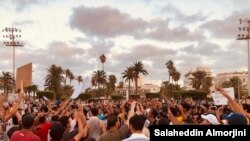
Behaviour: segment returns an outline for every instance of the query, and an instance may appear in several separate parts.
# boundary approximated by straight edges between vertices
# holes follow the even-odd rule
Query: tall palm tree
[[[68,69],[67,69],[63,71],[65,75],[65,80],[64,84],[66,87],[67,83],[67,79],[72,72]]]
[[[76,78],[79,84],[79,86],[82,81],[83,83],[83,79],[82,76],[78,75],[80,76],[76,76],[78,77]]]
[[[14,85],[15,81],[12,74],[9,72],[4,72],[4,70],[0,76],[0,89],[3,90],[4,90],[4,94],[5,94],[7,95],[12,89]]]
[[[173,70],[174,64],[172,60],[168,60],[165,64],[168,70],[169,76],[169,81],[170,83],[171,72],[172,68]]]
[[[70,86],[72,81],[73,80],[75,79],[75,77],[72,72],[71,72],[69,76],[68,77],[70,82]]]
[[[70,86],[73,79],[75,79],[75,78],[71,70],[67,69],[64,71],[65,77],[65,86],[67,85],[66,81],[67,83],[67,78],[68,78],[70,82]]]
[[[191,83],[192,87],[198,90],[209,90],[210,86],[211,88],[212,82],[212,78],[206,75],[208,74],[204,71],[202,70],[198,70],[196,71],[192,73],[191,73],[193,77],[191,78],[189,79],[191,79]]]
[[[114,75],[109,75],[108,79],[111,87],[112,92],[114,92],[115,88],[115,84],[117,81],[116,76]]]
[[[135,91],[137,95],[138,89],[138,84],[139,74],[141,73],[146,76],[147,74],[148,76],[148,72],[144,69],[143,63],[140,61],[135,61],[132,67],[133,69],[135,81]]]
[[[106,73],[102,70],[96,70],[98,71],[94,71],[92,75],[92,81],[91,79],[92,84],[97,84],[98,90],[98,96],[100,99],[100,85],[104,85],[106,82]]]
[[[59,66],[57,66],[53,64],[53,65],[50,66],[47,70],[47,74],[45,78],[45,83],[46,89],[52,90],[56,93],[56,97],[59,98],[59,93],[58,93],[61,86],[61,83],[65,80],[63,76],[63,69]]]
[[[106,83],[107,93],[107,99],[110,95],[111,94],[115,91],[115,84],[117,80],[115,75],[109,75],[108,78],[108,82]]]
[[[103,53],[99,58],[102,64],[102,69],[104,72],[104,64],[106,61],[106,57]]]
[[[242,82],[239,78],[239,77],[236,76],[231,78],[227,81],[225,81],[222,83],[222,87],[228,88],[229,87],[233,87],[234,89],[234,90],[236,97],[240,98],[239,97],[240,95],[239,91],[240,92],[242,88],[241,87]]]
[[[132,83],[135,77],[134,76],[134,72],[132,67],[127,67],[125,71],[124,69],[124,72],[122,74],[122,78],[125,79],[125,82],[128,82],[128,93],[130,96],[131,88],[130,83],[132,80]]]
[[[175,71],[173,75],[173,79],[178,85],[178,82],[180,78],[181,74],[179,73],[181,72]]]

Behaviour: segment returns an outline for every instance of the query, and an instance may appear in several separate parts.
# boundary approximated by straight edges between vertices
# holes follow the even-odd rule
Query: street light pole
[[[241,34],[238,34],[238,40],[247,40],[248,57],[248,85],[247,83],[248,87],[248,96],[250,96],[250,55],[249,51],[250,51],[249,47],[250,33],[250,21],[249,19],[245,19],[245,20],[240,19],[239,22],[241,23],[239,24],[246,23],[246,25],[241,27],[239,27],[239,31],[242,31],[246,33],[244,34],[245,33]]]
[[[5,46],[8,46],[6,47],[11,46],[13,49],[13,76],[14,82],[12,90],[14,94],[15,92],[15,47],[20,47],[24,46],[20,43],[21,42],[14,40],[17,39],[21,38],[21,29],[6,27],[6,28],[2,30],[2,32],[6,32],[5,36],[4,34],[3,37],[4,38],[9,40],[6,40],[3,42]]]

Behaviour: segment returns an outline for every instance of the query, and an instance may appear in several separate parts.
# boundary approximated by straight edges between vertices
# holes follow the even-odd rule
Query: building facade
[[[241,80],[242,84],[241,83],[242,88],[246,90],[248,87],[247,88],[248,80],[248,72],[242,71],[244,72],[235,72],[221,73],[217,74],[214,81],[215,85],[219,86],[219,84],[220,86],[223,82],[228,81],[232,78],[234,77],[238,77]]]

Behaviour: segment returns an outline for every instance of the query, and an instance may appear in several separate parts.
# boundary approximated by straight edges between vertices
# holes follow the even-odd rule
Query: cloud
[[[235,11],[229,16],[224,19],[218,20],[213,20],[205,23],[201,26],[204,30],[208,30],[211,34],[212,37],[222,39],[236,39],[238,34],[240,33],[238,29],[239,29],[239,26],[243,26],[244,25],[240,25],[239,20],[241,18],[245,19],[244,18],[249,16],[250,15],[246,14],[250,12],[250,10],[244,10],[240,11]]]
[[[204,38],[203,31],[201,30],[198,31],[198,30],[191,31],[191,30],[183,26],[182,25],[174,28],[170,28],[169,25],[169,23],[165,20],[161,20],[153,26],[149,31],[144,34],[146,35],[141,35],[141,39],[142,38],[145,36],[152,39],[163,41],[175,42],[190,41],[194,41],[201,40]]]
[[[88,55],[92,57],[94,57],[98,59],[101,54],[106,54],[106,55],[110,53],[110,51],[113,47],[114,46],[114,42],[110,40],[91,40],[90,38],[89,42],[91,46],[91,48],[87,50]]]
[[[194,44],[188,46],[181,49],[179,50],[182,51],[188,54],[194,54],[202,56],[210,56],[214,54],[218,54],[217,53],[220,49],[221,47],[217,44],[204,41],[205,42],[198,42],[200,43],[195,46],[196,45],[192,45]]]
[[[146,21],[145,23],[142,19],[137,19],[131,18],[128,14],[122,13],[118,10],[110,7],[105,6],[105,7],[97,7],[90,8],[82,6],[80,6],[73,9],[73,14],[70,19],[70,26],[79,30],[87,34],[92,36],[105,37],[113,37],[126,34],[130,35],[145,29],[146,25]]]
[[[177,51],[170,49],[161,48],[153,45],[147,44],[143,45],[140,45],[132,47],[131,48],[129,52],[124,52],[117,54],[113,54],[112,57],[115,60],[121,61],[123,65],[124,64],[127,64],[129,61],[132,65],[133,61],[140,60],[149,60],[147,61],[153,60],[160,57],[161,58],[163,59],[169,55],[173,55],[177,53]]]
[[[167,14],[168,16],[172,16],[174,19],[182,23],[188,23],[192,22],[193,24],[193,22],[202,21],[206,20],[208,16],[206,15],[205,17],[201,12],[190,15],[187,14],[182,12],[182,11],[173,5],[169,4],[167,5],[160,10],[163,14]]]
[[[24,20],[26,21],[22,21],[18,22],[20,21],[13,22],[13,25],[16,26],[20,26],[31,25],[39,22],[32,20]]]

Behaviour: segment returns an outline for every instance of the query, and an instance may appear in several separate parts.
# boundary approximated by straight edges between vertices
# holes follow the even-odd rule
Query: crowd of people
[[[24,100],[24,94],[22,89],[18,94],[18,98],[14,103],[4,104],[3,97],[0,97],[1,111],[0,110],[1,123],[0,130],[1,136],[0,140],[9,141],[149,141],[150,137],[149,131],[150,125],[203,125],[249,125],[250,113],[250,105],[246,102],[237,102],[233,99],[220,87],[218,90],[222,95],[226,97],[228,101],[228,105],[223,105],[219,106],[207,101],[196,101],[191,98],[169,99],[164,97],[160,99],[148,99],[113,101],[106,102],[102,100],[98,101],[89,101],[83,104],[82,102],[69,99],[61,102],[53,102],[49,100],[31,101]],[[26,106],[21,106],[24,102]]]

